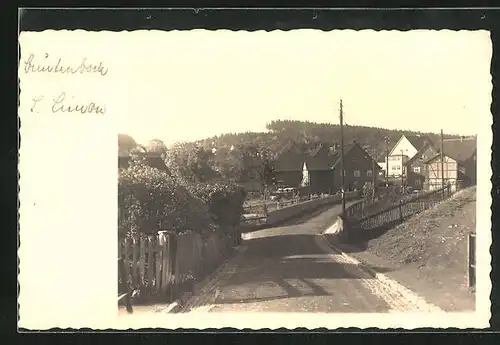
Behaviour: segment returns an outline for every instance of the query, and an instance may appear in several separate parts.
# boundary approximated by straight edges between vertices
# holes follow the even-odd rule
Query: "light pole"
[[[372,202],[376,201],[375,200],[376,188],[376,164],[374,159],[372,162]]]
[[[340,159],[341,179],[341,188],[342,210],[342,217],[345,218],[345,203],[344,174],[344,148],[343,127],[343,111],[342,98],[340,101],[340,137],[341,155]]]
[[[445,184],[444,169],[444,136],[442,128],[441,131],[441,135],[440,152],[441,170],[441,185],[443,196],[443,198],[445,194],[444,189]]]
[[[389,145],[390,141],[388,136],[386,136],[385,135],[384,140],[386,144],[386,166],[385,177],[386,187],[390,186],[388,184],[389,164]]]
[[[401,189],[403,193],[404,191],[404,152],[403,150],[399,151],[401,152]]]

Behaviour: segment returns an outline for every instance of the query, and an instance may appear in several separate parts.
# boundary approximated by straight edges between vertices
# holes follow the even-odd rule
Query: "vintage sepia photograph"
[[[91,29],[64,29],[20,28],[18,78],[19,106],[18,217],[18,330],[80,329],[109,330],[306,330],[476,329],[488,327],[491,315],[492,173],[492,43],[489,30],[350,30],[290,29],[294,25],[272,21],[271,26],[289,29],[250,30],[242,19],[257,20],[249,11],[238,11],[240,30],[220,29],[215,23],[222,10],[182,10],[174,24],[161,25],[174,17],[173,10],[156,11],[140,10],[129,11],[109,10],[105,17],[85,9],[35,14],[84,23],[76,18],[136,18],[137,26],[163,29],[119,31],[97,24]],[[328,10],[310,12],[315,28],[348,14]],[[305,12],[288,11],[299,19]],[[29,19],[29,10],[19,14]]]
[[[479,156],[486,163],[490,161],[489,144],[479,145],[491,123],[490,42],[488,32],[480,35],[464,31],[406,31],[298,30],[265,32],[193,31],[136,35],[128,41],[134,52],[127,59],[137,69],[129,71],[126,95],[134,95],[116,120],[118,133],[117,174],[118,213],[117,224],[117,308],[121,317],[142,316],[156,321],[165,314],[192,315],[200,313],[254,313],[383,314],[396,313],[474,313],[476,309],[476,251],[489,252],[489,248],[476,247],[476,229],[489,236],[490,227],[476,228],[478,190],[490,190],[490,176],[480,175]],[[485,206],[485,221],[489,222],[490,212]]]

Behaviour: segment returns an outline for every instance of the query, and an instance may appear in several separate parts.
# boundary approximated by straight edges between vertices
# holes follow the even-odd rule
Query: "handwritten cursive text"
[[[55,113],[61,112],[66,113],[71,113],[78,112],[84,114],[89,113],[102,114],[106,114],[106,109],[105,105],[99,105],[94,102],[90,102],[82,104],[78,104],[75,102],[70,103],[66,99],[66,93],[62,92],[61,94],[53,99],[52,112]]]
[[[81,62],[77,65],[71,66],[64,65],[61,58],[57,58],[57,60],[50,61],[49,54],[45,53],[43,61],[39,61],[34,54],[30,54],[28,58],[24,62],[24,70],[26,74],[31,73],[44,73],[42,72],[68,74],[98,73],[104,77],[108,72],[108,68],[101,62],[98,64],[93,64],[88,62],[86,57],[82,58]]]

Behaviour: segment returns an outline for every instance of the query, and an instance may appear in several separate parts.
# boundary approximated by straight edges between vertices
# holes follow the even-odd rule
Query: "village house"
[[[477,144],[477,139],[475,135],[471,137],[463,137],[443,140],[443,162],[441,165],[441,159],[440,140],[435,147],[437,153],[423,162],[426,166],[426,176],[425,189],[430,190],[441,188],[443,182],[451,185],[453,189],[474,185],[476,184],[477,162],[476,164]]]
[[[434,146],[429,142],[425,142],[421,149],[411,158],[405,163],[405,169],[406,173],[405,178],[405,185],[414,189],[419,190],[423,189],[425,178],[426,180],[426,167],[427,167],[424,163],[427,159],[434,156],[438,152]]]
[[[275,173],[276,179],[291,187],[308,187],[310,193],[314,194],[327,193],[332,194],[341,190],[340,152],[340,148],[338,144],[330,144],[321,143],[313,147],[304,147],[300,145],[292,145],[277,158],[275,168]],[[344,146],[344,182],[345,190],[361,189],[366,183],[371,184],[374,178],[374,173],[377,178],[379,167],[373,159],[358,143],[354,142]]]
[[[429,137],[420,135],[402,135],[398,141],[389,152],[388,158],[388,171],[387,175],[393,177],[405,176],[407,172],[405,168],[409,160],[413,158],[416,154],[422,150],[426,144],[433,144]],[[377,163],[385,170],[387,165],[387,161],[385,159],[384,162]]]

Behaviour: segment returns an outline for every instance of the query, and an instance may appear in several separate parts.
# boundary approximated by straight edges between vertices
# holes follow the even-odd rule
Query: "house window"
[[[371,177],[373,173],[372,170],[367,170],[367,177]]]
[[[342,175],[342,171],[340,175],[343,176],[341,175],[346,176],[346,172],[344,169],[343,173]]]
[[[393,167],[392,165],[392,170],[400,170],[401,168],[402,167],[398,165],[394,165]]]
[[[414,167],[413,170],[413,172],[418,173],[422,172],[421,171],[420,167]]]
[[[419,186],[421,182],[419,179],[416,179],[415,181],[415,185]]]
[[[354,177],[360,177],[360,171],[359,170],[355,170],[354,173]]]

